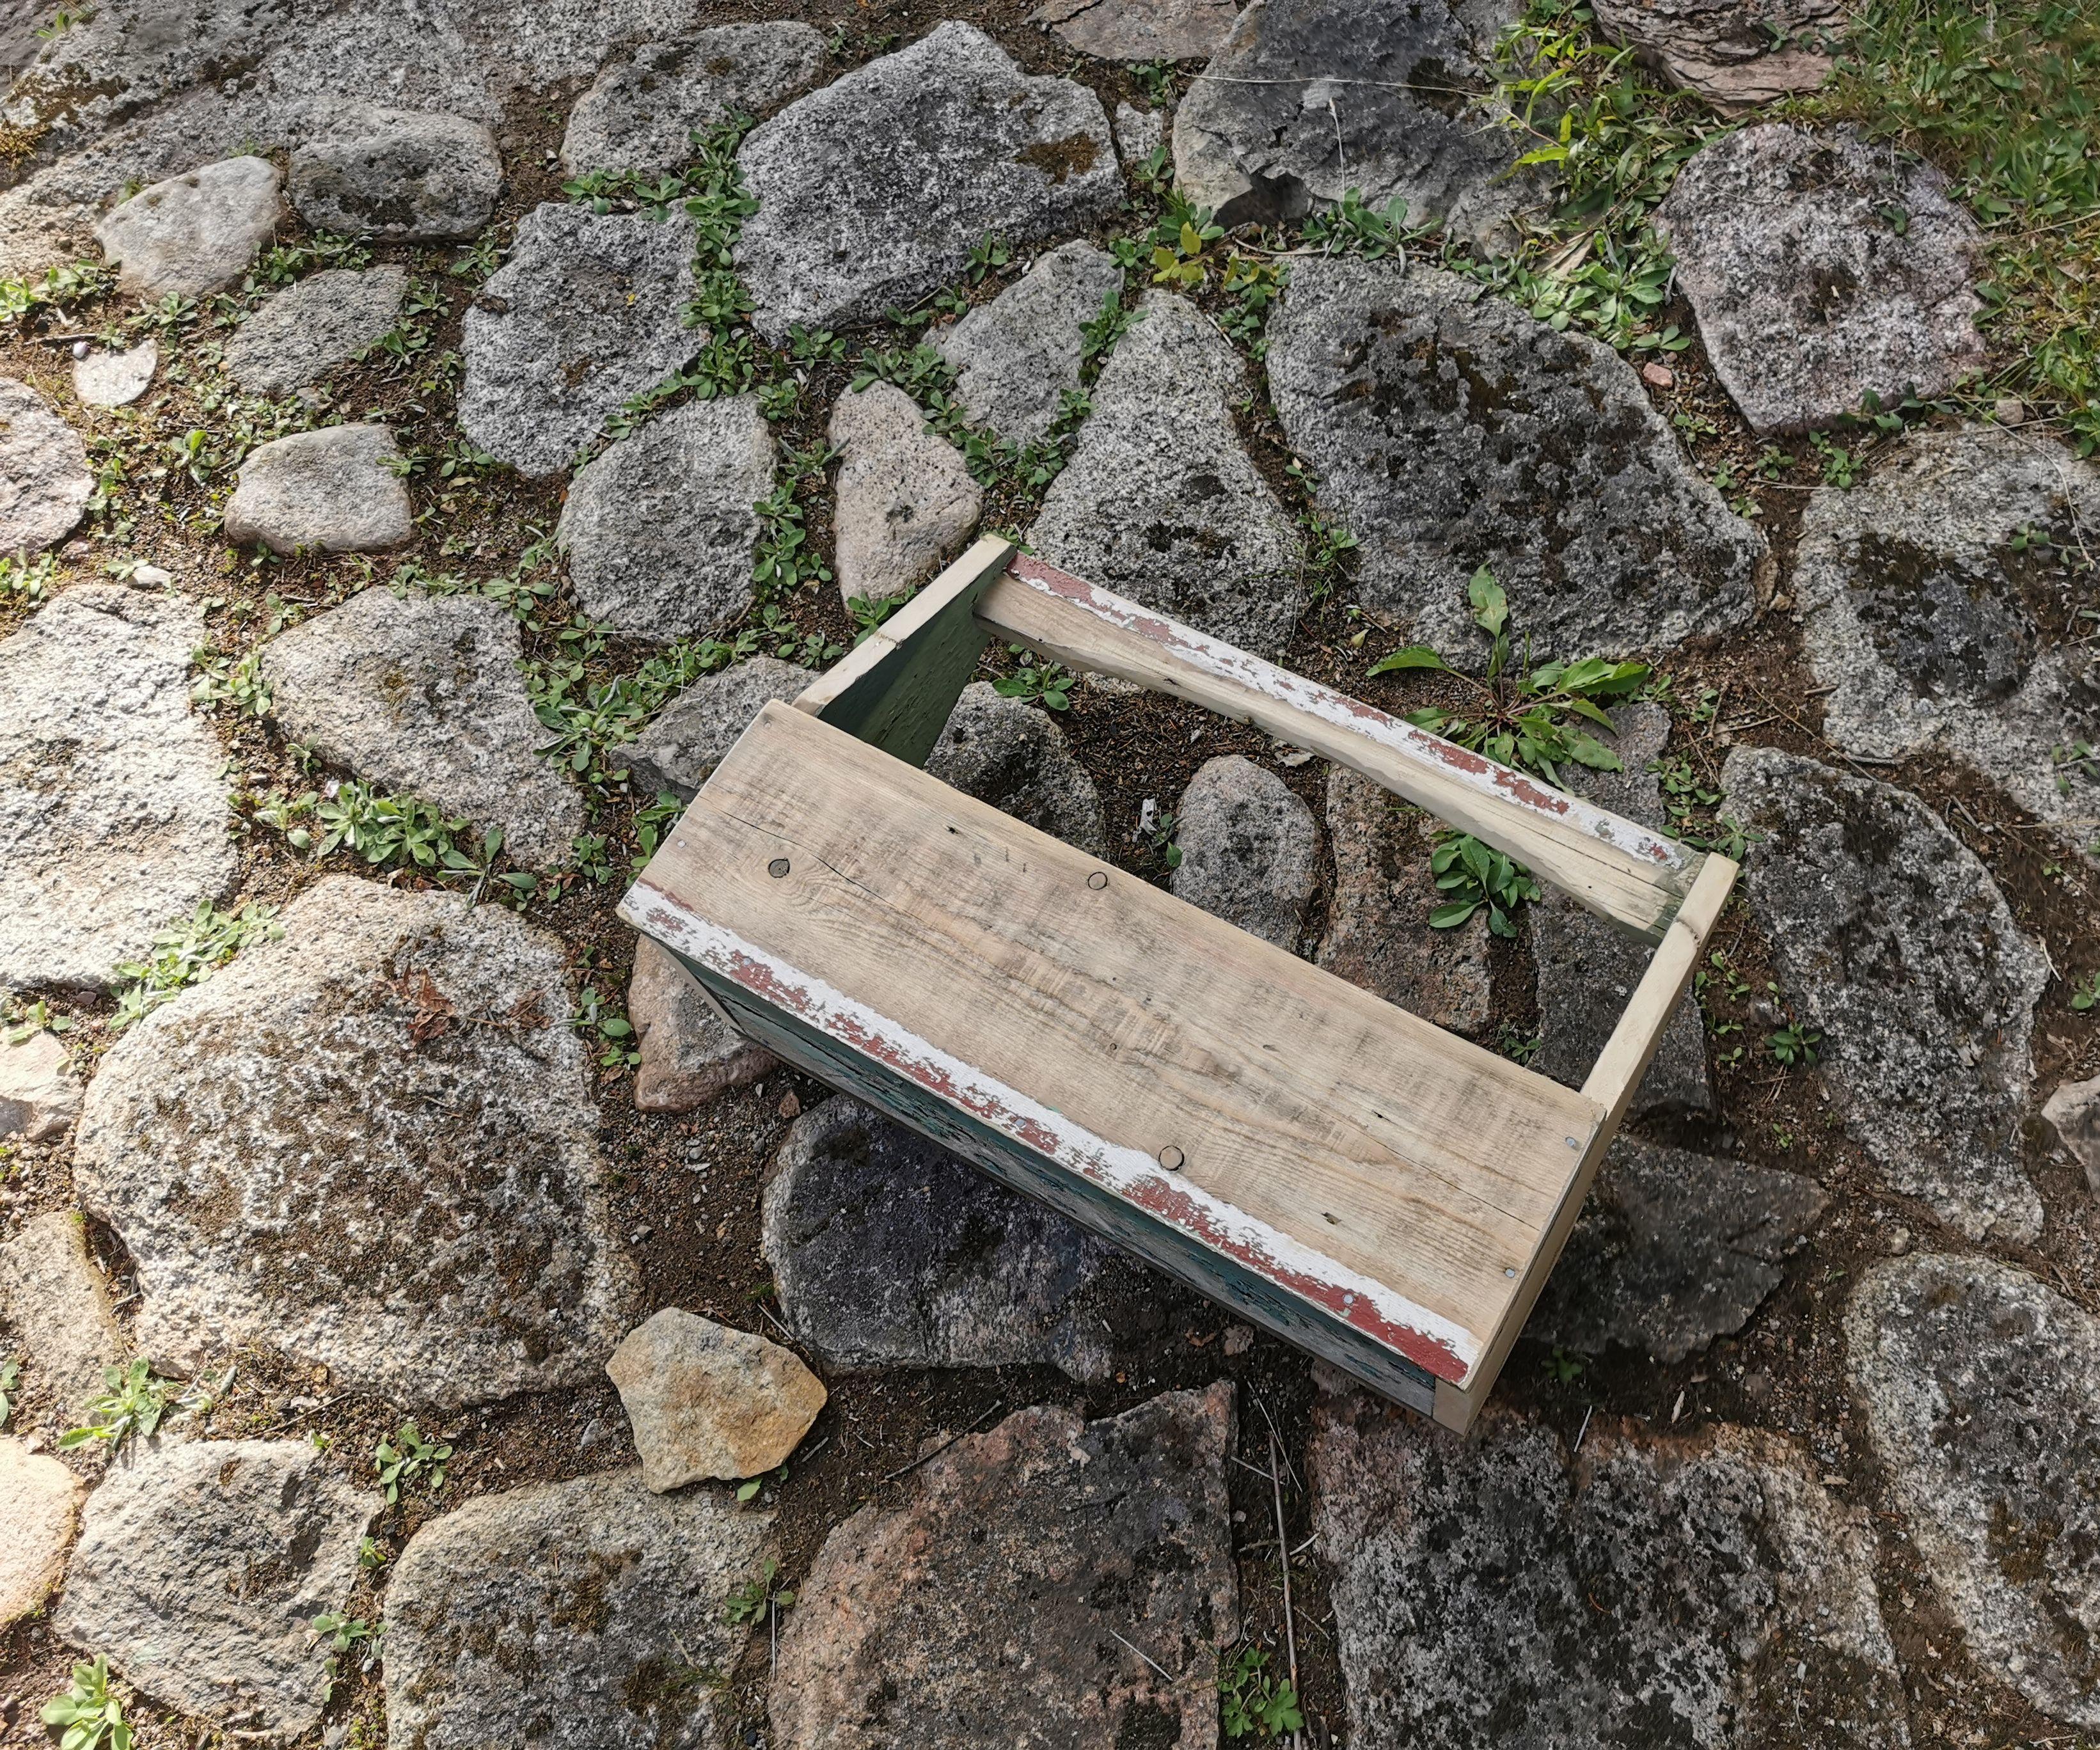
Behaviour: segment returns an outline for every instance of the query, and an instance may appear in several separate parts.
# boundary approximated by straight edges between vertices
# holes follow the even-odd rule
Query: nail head
[[[791,866],[789,860],[785,857],[777,857],[770,861],[768,866],[768,874],[775,879],[783,878],[789,874]]]
[[[1181,1148],[1173,1145],[1169,1145],[1161,1150],[1158,1157],[1161,1165],[1168,1170],[1177,1171],[1182,1170],[1185,1157]]]
[[[1105,873],[1099,871],[1090,873],[1087,879],[1088,887],[1097,891],[1105,888],[1108,879]]]

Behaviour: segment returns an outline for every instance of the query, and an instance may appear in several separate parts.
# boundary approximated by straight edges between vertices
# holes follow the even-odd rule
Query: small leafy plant
[[[390,1439],[382,1439],[375,1448],[375,1468],[388,1505],[397,1505],[403,1486],[421,1480],[433,1495],[442,1490],[453,1448],[427,1439],[413,1419],[404,1422]]]
[[[724,1618],[732,1627],[761,1621],[769,1616],[792,1607],[796,1601],[796,1592],[778,1586],[779,1563],[770,1556],[764,1560],[759,1575],[730,1592],[725,1601]]]
[[[112,1690],[106,1655],[98,1655],[91,1664],[83,1663],[73,1666],[68,1690],[43,1705],[39,1717],[46,1726],[64,1727],[59,1750],[129,1750],[134,1739],[131,1727],[124,1721],[120,1700]]]
[[[323,1684],[323,1705],[332,1699],[346,1655],[356,1653],[360,1670],[368,1675],[377,1667],[382,1656],[384,1625],[333,1612],[323,1612],[311,1619],[309,1627],[316,1643],[325,1643],[329,1650]]]
[[[20,1374],[20,1361],[13,1357],[0,1358],[0,1428],[6,1426],[11,1411],[11,1395],[18,1388]]]
[[[995,681],[995,690],[1003,696],[1039,703],[1052,711],[1068,710],[1076,677],[1057,663],[1028,654],[1016,673]]]
[[[1524,866],[1467,833],[1444,834],[1432,854],[1431,866],[1437,891],[1447,897],[1431,911],[1428,920],[1432,928],[1451,929],[1463,924],[1484,906],[1488,910],[1489,931],[1507,939],[1517,935],[1512,918],[1520,907],[1542,897],[1539,885]]]
[[[1427,707],[1409,714],[1406,721],[1507,765],[1520,766],[1558,784],[1560,767],[1571,762],[1600,770],[1623,769],[1618,756],[1581,725],[1585,721],[1612,730],[1605,704],[1626,699],[1647,683],[1652,672],[1647,664],[1590,657],[1574,662],[1551,662],[1535,668],[1512,660],[1507,597],[1489,567],[1482,566],[1470,580],[1467,591],[1476,623],[1493,641],[1485,676],[1478,679],[1454,668],[1432,647],[1417,644],[1392,651],[1372,665],[1370,675],[1423,669],[1453,676],[1474,690],[1476,702],[1467,710]]]
[[[1823,1036],[1820,1031],[1789,1021],[1769,1034],[1767,1043],[1775,1059],[1784,1066],[1812,1065],[1817,1061],[1817,1049]]]
[[[131,983],[121,990],[111,1026],[118,1029],[132,1024],[186,987],[202,981],[253,941],[276,939],[283,934],[272,908],[250,902],[236,913],[223,912],[206,900],[187,919],[158,932],[147,960],[119,963],[117,972]]]
[[[153,1373],[149,1360],[140,1356],[125,1366],[104,1369],[103,1390],[87,1402],[86,1424],[63,1432],[58,1443],[61,1450],[71,1450],[94,1439],[104,1441],[114,1450],[131,1437],[152,1438],[165,1414],[174,1382]]]
[[[2072,1010],[2080,1012],[2089,1012],[2100,1006],[2100,971],[2097,971],[2073,985],[2069,1001]]]
[[[1225,1737],[1230,1740],[1251,1736],[1273,1738],[1303,1730],[1304,1718],[1299,1697],[1292,1682],[1266,1669],[1269,1655],[1258,1647],[1243,1646],[1223,1665],[1219,1679],[1221,1722]]]

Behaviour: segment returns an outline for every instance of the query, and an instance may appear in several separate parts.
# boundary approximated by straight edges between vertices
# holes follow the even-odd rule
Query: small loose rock
[[[628,1334],[607,1364],[632,1425],[646,1487],[660,1494],[702,1478],[736,1481],[774,1470],[786,1461],[823,1408],[827,1395],[823,1386],[792,1351],[758,1336],[668,1307]]]
[[[1290,952],[1295,952],[1317,885],[1317,830],[1310,810],[1277,776],[1237,755],[1207,760],[1196,773],[1178,803],[1180,862],[1171,879],[1176,896]]]
[[[225,159],[153,184],[117,205],[97,223],[95,233],[106,258],[117,265],[120,289],[143,298],[197,297],[226,288],[243,274],[258,249],[271,236],[281,211],[277,169],[263,157],[239,156]]]

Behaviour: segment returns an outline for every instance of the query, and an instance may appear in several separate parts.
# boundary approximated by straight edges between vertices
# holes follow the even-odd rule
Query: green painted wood
[[[850,1094],[951,1152],[1017,1192],[1048,1206],[1114,1244],[1164,1269],[1195,1290],[1335,1364],[1397,1403],[1433,1414],[1436,1381],[1430,1373],[1189,1236],[1114,1197],[899,1075],[743,990],[704,965],[678,954],[677,958],[743,1033],[818,1080]]]
[[[991,636],[973,615],[977,599],[1004,570],[1013,550],[1009,544],[984,542],[958,563],[968,568],[958,578],[952,569],[928,586],[925,597],[946,596],[930,602],[923,623],[913,624],[924,597],[907,606],[890,624],[903,628],[893,633],[887,626],[874,636],[889,646],[815,713],[819,719],[915,766],[924,766]]]

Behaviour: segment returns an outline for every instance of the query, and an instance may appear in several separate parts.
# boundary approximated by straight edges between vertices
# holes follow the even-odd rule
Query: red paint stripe
[[[1462,1383],[1469,1371],[1468,1364],[1442,1339],[1381,1315],[1370,1298],[1342,1285],[1281,1263],[1254,1238],[1234,1232],[1200,1201],[1164,1177],[1147,1177],[1128,1188],[1110,1183],[1100,1163],[1050,1127],[1008,1107],[990,1087],[958,1084],[942,1065],[928,1060],[903,1040],[871,1031],[850,1016],[837,1015],[814,992],[779,975],[772,967],[748,954],[732,952],[726,964],[710,957],[715,970],[774,1009],[793,1015],[814,1030],[837,1041],[1096,1186],[1234,1260],[1260,1278],[1312,1304],[1439,1378]],[[668,901],[648,914],[651,932],[674,941],[682,934],[677,914]]]

